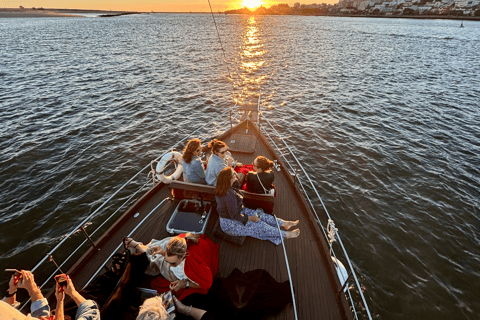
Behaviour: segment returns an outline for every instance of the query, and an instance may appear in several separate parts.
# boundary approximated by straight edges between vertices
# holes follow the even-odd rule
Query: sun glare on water
[[[251,9],[259,7],[263,4],[263,1],[261,0],[243,0],[242,4],[243,6],[248,8]]]

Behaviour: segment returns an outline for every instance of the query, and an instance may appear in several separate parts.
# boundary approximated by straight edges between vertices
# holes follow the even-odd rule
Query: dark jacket
[[[239,221],[246,225],[248,221],[248,216],[241,213],[243,209],[243,196],[236,190],[231,188],[227,191],[226,195],[221,197],[216,195],[215,196],[217,204],[217,211],[222,219],[223,218],[235,220]]]
[[[265,194],[265,192],[261,185],[259,181],[259,177],[265,189],[269,190],[273,188],[272,184],[274,180],[274,173],[273,171],[270,171],[266,172],[258,173],[254,172],[250,172],[247,174],[246,181],[247,190],[254,193]]]

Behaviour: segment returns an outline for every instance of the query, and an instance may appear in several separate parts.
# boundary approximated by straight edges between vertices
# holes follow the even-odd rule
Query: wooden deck
[[[256,156],[263,155],[270,159],[277,159],[282,165],[282,172],[276,172],[274,183],[277,189],[274,212],[280,218],[288,220],[300,220],[301,234],[297,239],[286,239],[285,244],[293,282],[298,315],[299,319],[353,319],[344,295],[336,296],[340,286],[324,240],[318,225],[312,220],[313,215],[295,186],[293,180],[273,151],[250,122],[248,132],[256,137],[255,149],[254,153],[233,153],[235,159],[245,164],[252,163]],[[83,287],[121,243],[123,238],[127,236],[147,215],[152,213],[133,233],[134,239],[147,243],[153,238],[160,239],[169,236],[165,227],[179,200],[168,200],[154,211],[155,207],[171,194],[167,186],[159,183],[140,199],[97,241],[100,251],[90,249],[69,272],[78,288]],[[218,277],[227,277],[236,267],[244,272],[256,269],[265,269],[278,281],[288,281],[288,275],[282,245],[276,246],[268,241],[263,241],[248,237],[242,246],[238,246],[214,236],[213,229],[219,214],[213,211],[208,224],[206,234],[220,245],[220,257]],[[231,135],[236,133],[245,134],[245,122],[219,138],[231,145]],[[288,307],[271,319],[294,319],[293,307]],[[230,148],[237,150],[243,147],[238,144],[242,141],[248,145],[248,138],[235,141],[235,147]],[[138,217],[134,217],[134,213],[139,213]]]

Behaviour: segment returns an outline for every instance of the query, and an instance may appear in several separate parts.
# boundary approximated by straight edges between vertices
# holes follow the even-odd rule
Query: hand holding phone
[[[13,275],[13,284],[16,286],[21,278],[22,278],[22,272],[16,269],[5,269],[5,272],[10,273]]]
[[[68,276],[64,274],[60,275],[55,276],[55,280],[57,283],[59,287],[59,291],[62,292],[64,291],[64,289],[67,285],[67,278]]]
[[[174,304],[172,291],[167,291],[162,297],[163,304],[166,311],[170,314],[174,312],[175,310],[175,304]]]

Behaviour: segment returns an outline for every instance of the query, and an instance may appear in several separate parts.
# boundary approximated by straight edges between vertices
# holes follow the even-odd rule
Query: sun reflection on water
[[[266,52],[264,45],[264,40],[260,31],[262,17],[250,16],[244,23],[244,31],[242,37],[242,45],[239,51],[240,61],[241,61],[238,72],[240,82],[237,86],[241,88],[241,97],[235,100],[240,103],[254,96],[258,96],[261,91],[261,84],[269,77],[262,70],[262,68],[265,64],[264,56]]]

